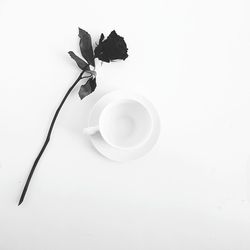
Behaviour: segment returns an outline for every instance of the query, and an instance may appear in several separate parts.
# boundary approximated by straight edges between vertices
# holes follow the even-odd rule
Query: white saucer
[[[111,146],[105,142],[99,132],[95,134],[90,136],[90,139],[95,148],[104,156],[111,160],[121,162],[136,159],[144,155],[150,151],[156,143],[159,136],[160,130],[160,122],[158,114],[152,104],[148,100],[141,96],[132,92],[117,91],[113,91],[103,96],[94,106],[89,118],[88,126],[95,126],[98,122],[100,114],[106,105],[113,101],[118,100],[125,98],[134,99],[139,101],[145,105],[148,109],[152,116],[153,128],[152,132],[149,138],[146,143],[139,147],[134,149],[119,149]]]

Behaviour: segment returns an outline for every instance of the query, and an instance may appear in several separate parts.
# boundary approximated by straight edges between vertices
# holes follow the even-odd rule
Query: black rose
[[[113,60],[120,59],[124,60],[128,57],[127,53],[128,49],[123,37],[120,36],[113,30],[108,37],[104,40],[104,36],[102,33],[100,38],[99,43],[95,49],[94,51],[95,55],[95,57],[102,61],[107,62],[109,62]]]

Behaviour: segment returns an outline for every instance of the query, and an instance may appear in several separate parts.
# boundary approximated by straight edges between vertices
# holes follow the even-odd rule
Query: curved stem
[[[76,80],[73,84],[68,90],[57,109],[55,113],[49,128],[45,141],[39,153],[34,162],[27,179],[23,190],[19,201],[18,206],[23,202],[24,198],[31,180],[33,174],[38,163],[40,159],[50,140],[50,137],[55,123],[59,113],[64,103],[69,95],[73,89],[77,84],[83,77],[82,76],[84,73],[87,66],[86,67],[80,74]]]

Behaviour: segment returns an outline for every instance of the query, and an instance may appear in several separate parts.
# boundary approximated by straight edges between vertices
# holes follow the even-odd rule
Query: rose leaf
[[[91,37],[89,33],[84,30],[80,28],[79,27],[79,32],[78,36],[80,37],[80,43],[79,43],[82,56],[83,56],[90,65],[95,66],[95,64],[93,52]]]
[[[87,68],[86,67],[88,64],[74,53],[75,52],[70,51],[68,52],[70,56],[77,64],[79,68],[83,70]]]
[[[95,90],[96,86],[96,78],[91,78],[93,77],[89,78],[87,82],[83,85],[81,86],[79,91],[78,93],[81,100],[85,97],[92,93]]]

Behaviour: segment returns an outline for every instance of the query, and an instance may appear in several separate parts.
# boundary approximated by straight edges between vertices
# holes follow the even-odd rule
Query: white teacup
[[[103,139],[108,144],[113,147],[124,149],[130,149],[141,146],[146,142],[150,135],[152,131],[152,118],[150,113],[148,109],[145,105],[138,101],[134,99],[123,99],[114,101],[106,106],[102,111],[97,124],[95,126],[89,127],[84,129],[84,132],[89,135],[93,135],[96,133],[100,133]]]

